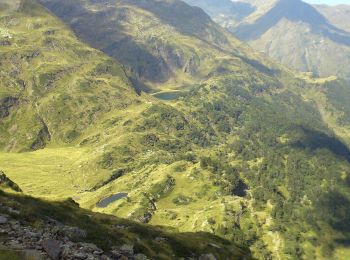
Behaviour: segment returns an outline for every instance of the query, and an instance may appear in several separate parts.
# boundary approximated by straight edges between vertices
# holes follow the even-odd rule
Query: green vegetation
[[[20,260],[23,256],[18,253],[12,251],[6,250],[0,250],[0,259],[3,260]]]
[[[41,1],[54,13],[66,21],[66,26],[33,0],[27,0],[0,12],[0,25],[12,38],[6,37],[12,44],[1,47],[0,116],[0,169],[30,197],[15,195],[14,199],[22,207],[23,217],[34,221],[49,213],[68,224],[91,230],[90,240],[104,247],[120,240],[126,242],[142,236],[138,249],[150,256],[157,257],[155,234],[168,237],[169,244],[161,248],[161,254],[182,256],[192,252],[205,252],[209,241],[225,249],[221,256],[214,246],[211,250],[220,260],[235,251],[239,257],[241,253],[234,244],[252,250],[253,256],[259,259],[288,259],[311,258],[330,259],[347,253],[347,244],[350,239],[348,227],[350,152],[347,143],[347,83],[334,80],[313,79],[292,72],[263,58],[242,44],[214,23],[203,13],[175,0],[169,1],[112,1],[110,13],[99,1]],[[102,208],[97,205],[101,200],[120,193],[128,194]],[[114,58],[109,58],[99,51],[86,46],[68,29],[69,25],[82,39]],[[124,223],[132,227],[126,231],[111,229],[110,223]],[[1,193],[0,197],[6,204],[10,195]],[[340,120],[330,120],[332,111]],[[154,93],[165,94],[165,102]],[[93,219],[85,218],[85,214],[93,214]],[[174,92],[182,94],[171,98]],[[131,220],[149,224],[137,224]],[[143,93],[142,89],[154,94]]]

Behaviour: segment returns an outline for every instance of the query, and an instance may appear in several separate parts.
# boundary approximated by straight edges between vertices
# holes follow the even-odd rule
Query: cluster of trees
[[[243,87],[224,86],[224,94],[212,96],[206,86],[199,86],[182,98],[194,108],[190,116],[172,107],[165,105],[153,105],[145,111],[142,118],[132,126],[134,131],[141,132],[141,149],[155,151],[154,156],[143,163],[171,163],[182,160],[194,163],[200,162],[200,168],[211,171],[214,185],[220,186],[223,194],[234,194],[236,189],[242,187],[247,183],[252,197],[254,210],[270,212],[273,219],[271,230],[276,231],[283,235],[285,242],[284,253],[293,258],[300,258],[304,255],[303,244],[307,242],[315,246],[323,248],[325,254],[331,254],[336,244],[335,239],[339,234],[346,241],[350,241],[350,231],[346,227],[350,222],[347,206],[350,200],[349,184],[343,176],[350,173],[348,148],[333,136],[324,124],[316,108],[304,102],[296,95],[288,91],[282,92],[269,99],[254,95],[252,91]],[[268,260],[269,255],[265,245],[260,241],[256,232],[243,227],[233,226],[221,231],[236,241],[239,237],[260,250]],[[101,162],[102,167],[110,168],[113,161],[113,154],[106,154]],[[189,203],[187,199],[179,198],[173,203]],[[331,198],[341,201],[342,205],[330,203]],[[232,157],[240,161],[239,166],[233,166]],[[209,96],[205,100],[197,98],[204,94]],[[315,235],[311,236],[305,234],[312,229]],[[208,156],[199,156],[204,150]],[[332,215],[331,211],[339,211],[339,214]],[[135,165],[136,159],[130,162]],[[221,152],[213,153],[214,149]],[[272,204],[272,210],[267,206]],[[142,163],[138,162],[140,168]]]
[[[197,120],[209,129],[213,129],[218,141],[222,141],[229,136],[237,137],[236,141],[224,147],[225,153],[200,158],[200,164],[203,169],[208,169],[216,176],[215,183],[227,191],[237,186],[242,178],[247,181],[254,201],[253,206],[255,210],[263,210],[270,211],[267,205],[272,205],[273,224],[270,229],[283,235],[285,242],[284,253],[293,258],[300,259],[304,254],[304,243],[309,243],[314,246],[322,248],[324,254],[329,256],[336,245],[337,236],[342,237],[344,241],[350,241],[350,234],[346,228],[350,222],[347,206],[350,200],[349,184],[341,176],[350,172],[349,161],[349,149],[332,135],[331,131],[325,126],[317,109],[311,104],[306,103],[298,96],[288,91],[282,92],[269,100],[255,96],[249,89],[227,85],[225,90],[226,96],[214,97],[201,104],[199,109],[196,113]],[[237,160],[241,160],[240,167],[231,167],[227,155],[233,152]],[[330,203],[331,196],[342,204]],[[199,87],[192,95],[197,96],[202,91]],[[259,247],[257,240],[252,240],[254,246]],[[229,232],[237,233],[237,229],[233,227]],[[314,231],[315,236],[310,236],[310,230]],[[247,234],[248,230],[239,230]],[[339,191],[336,195],[333,190]],[[265,248],[261,243],[260,248]]]
[[[212,172],[214,177],[214,185],[220,186],[222,191],[224,194],[235,195],[234,192],[241,183],[244,183],[240,177],[239,168],[232,166],[226,161],[221,157],[207,156],[209,157],[200,157],[200,165],[202,169],[206,169]]]
[[[324,202],[324,198],[330,196],[334,189],[346,191],[346,195],[338,195],[343,197],[343,204],[347,205],[350,194],[345,188],[348,184],[340,177],[345,168],[349,172],[349,166],[345,157],[339,157],[345,147],[339,144],[334,146],[332,142],[329,142],[330,138],[317,138],[318,131],[312,131],[313,135],[318,141],[317,147],[309,146],[310,131],[305,132],[301,129],[289,127],[284,134],[290,139],[282,143],[277,140],[281,133],[261,124],[254,127],[245,127],[245,132],[239,135],[239,140],[230,146],[241,160],[256,162],[251,166],[242,168],[252,190],[254,201],[253,207],[258,210],[266,210],[268,201],[273,205],[272,216],[274,220],[273,230],[281,233],[285,239],[284,253],[298,259],[304,255],[303,243],[308,242],[323,249],[325,255],[331,255],[332,249],[336,247],[336,237],[341,233],[345,240],[350,241],[350,234],[346,229],[350,220],[346,217],[345,208],[335,203],[338,207],[329,208],[329,204]],[[311,230],[317,235],[309,237],[305,234]],[[329,213],[338,211],[342,212],[339,214]],[[303,146],[294,144],[302,142]],[[335,225],[334,217],[338,220]],[[331,218],[328,214],[333,214]],[[259,131],[255,130],[260,127]]]

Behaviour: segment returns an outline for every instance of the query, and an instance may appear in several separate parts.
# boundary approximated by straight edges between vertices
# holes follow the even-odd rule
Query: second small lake
[[[96,206],[100,208],[105,208],[110,204],[114,202],[119,200],[128,196],[128,193],[118,193],[113,195],[112,195],[99,201]]]

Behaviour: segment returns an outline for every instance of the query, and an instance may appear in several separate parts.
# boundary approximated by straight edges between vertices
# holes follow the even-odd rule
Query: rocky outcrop
[[[143,195],[145,197],[146,205],[148,206],[146,206],[141,210],[142,214],[138,212],[134,212],[132,218],[143,223],[149,223],[151,220],[154,214],[157,210],[157,206],[156,204],[159,199],[165,196],[170,193],[173,189],[175,185],[175,179],[171,176],[169,175],[163,182],[159,183],[153,187],[151,192],[147,193],[148,192],[144,192]]]
[[[99,183],[89,190],[91,192],[93,192],[99,189],[116,180],[124,175],[126,171],[125,169],[119,169],[113,172],[113,173],[106,181]]]
[[[2,171],[0,171],[0,186],[5,186],[3,187],[9,188],[17,192],[22,192],[22,191],[18,185],[8,178],[4,172]]]
[[[10,46],[11,44],[12,43],[8,40],[0,40],[0,46]]]
[[[5,118],[9,116],[10,114],[11,109],[18,106],[19,104],[19,99],[15,97],[7,97],[1,100],[0,101],[0,120]]]
[[[115,246],[109,252],[105,252],[94,244],[83,242],[74,242],[66,235],[68,230],[79,230],[78,234],[82,234],[85,232],[76,227],[68,227],[63,225],[56,221],[49,220],[41,228],[35,228],[13,219],[7,215],[0,215],[0,250],[12,251],[16,253],[21,257],[28,255],[29,252],[32,258],[18,258],[21,259],[31,259],[74,260],[84,259],[89,260],[94,260],[135,259],[144,260],[148,259],[144,254],[135,254],[133,245],[127,245]]]
[[[46,239],[42,241],[42,247],[47,254],[48,254],[50,258],[54,260],[58,260],[60,258],[62,251],[60,241],[52,239]]]
[[[45,148],[47,142],[51,140],[51,135],[47,126],[44,122],[42,122],[43,126],[39,132],[36,139],[32,144],[30,148],[32,149],[30,150],[37,150]]]

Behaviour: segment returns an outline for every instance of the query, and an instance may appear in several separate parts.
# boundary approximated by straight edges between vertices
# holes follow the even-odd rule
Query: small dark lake
[[[97,207],[101,208],[105,208],[110,204],[120,199],[124,198],[128,196],[128,193],[119,193],[115,194],[101,200],[97,203]]]

